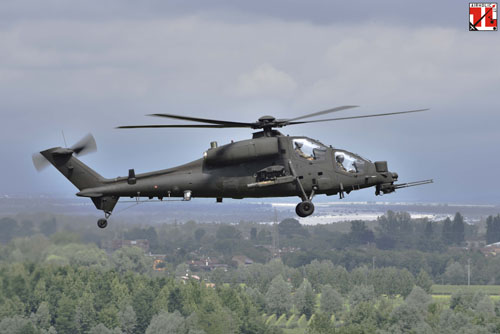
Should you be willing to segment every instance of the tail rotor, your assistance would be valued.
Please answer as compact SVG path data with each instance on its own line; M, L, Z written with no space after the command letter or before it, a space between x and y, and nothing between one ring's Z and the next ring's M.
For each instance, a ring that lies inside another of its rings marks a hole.
M71 149L74 153L76 156L80 156L97 151L96 141L95 140L93 136L89 133L79 141L71 147Z
M48 160L44 157L43 157L41 153L34 153L32 156L33 165L38 172L40 172L44 169L50 164Z
M89 133L79 141L70 148L61 148L53 152L56 154L73 154L76 156L81 156L93 152L97 151L97 147L96 142L93 136ZM41 153L37 152L32 155L32 159L35 169L39 172L47 167L50 163Z

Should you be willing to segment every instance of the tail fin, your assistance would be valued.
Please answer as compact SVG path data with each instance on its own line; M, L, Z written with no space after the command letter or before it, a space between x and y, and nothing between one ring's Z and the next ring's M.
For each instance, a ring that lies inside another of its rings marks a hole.
M96 208L104 211L107 219L119 199L118 196L109 195L105 196L99 193L90 191L93 188L97 188L110 181L104 178L96 172L79 160L76 156L95 151L97 148L95 140L90 133L70 148L65 148L57 147L49 149L33 155L33 161L35 168L39 171L45 167L50 163L55 167L72 183L81 191L77 195L91 198ZM87 194L82 193L87 189Z
M58 148L53 148L40 152L43 156L67 178L71 182L80 190L96 187L103 185L105 179L100 175L82 162L73 155L73 150L57 147Z

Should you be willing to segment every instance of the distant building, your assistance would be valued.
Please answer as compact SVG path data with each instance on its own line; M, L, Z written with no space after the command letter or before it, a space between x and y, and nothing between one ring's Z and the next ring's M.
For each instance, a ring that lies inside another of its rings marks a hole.
M187 261L186 264L190 266L189 267L191 271L211 271L220 268L227 270L228 266L229 265L220 263L216 260L212 259L208 257L204 259L194 260Z
M234 261L236 262L238 266L248 265L253 264L253 260L243 255L232 256L232 261Z
M485 247L486 246L486 242L483 240L466 240L466 245L467 249L480 249Z
M153 270L158 271L166 271L166 262L164 260L160 259L155 259L153 263Z
M491 244L484 246L486 247L481 248L481 252L486 256L495 256L499 254L500 254L500 242L496 242L496 243Z
M132 246L141 248L146 253L150 252L149 251L149 242L147 239L129 240L115 239L117 240L108 240L102 241L101 245L103 249L105 249L109 251L114 251L119 249L123 247L132 247Z

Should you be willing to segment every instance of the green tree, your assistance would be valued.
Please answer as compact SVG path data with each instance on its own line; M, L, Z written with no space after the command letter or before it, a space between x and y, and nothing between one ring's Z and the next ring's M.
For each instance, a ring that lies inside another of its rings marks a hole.
M267 309L270 314L276 314L278 317L285 313L289 312L291 305L291 289L290 284L284 281L281 275L277 275L272 281L266 294L266 299Z
M23 220L20 224L20 228L19 235L22 236L29 236L33 234L34 224L31 220Z
M169 292L168 303L168 311L172 312L176 311L181 312L183 311L183 297L181 291L179 287L175 287Z
M414 305L421 310L426 310L428 306L432 301L432 297L424 290L418 286L414 286L410 294L406 297L405 301L407 304L411 304Z
M79 332L84 333L88 331L94 326L96 325L97 315L94 305L94 300L95 296L88 288L78 300L78 304L75 311L74 320L76 328Z
M309 264L304 267L304 268L307 279L310 281L314 289L319 289L320 285L327 284L334 281L335 277L335 270L332 262L328 260L322 261L314 260Z
M328 284L322 287L320 301L320 308L322 312L330 316L335 313L336 317L341 312L343 308L344 302L342 295L338 291L334 289Z
M425 327L423 333L432 333L432 330L429 325L425 324L424 320L425 312L420 307L413 303L403 303L395 308L392 312L390 316L390 320L392 325L389 329L389 333L413 333L417 327Z
M36 334L37 332L35 328L29 319L27 319L20 315L16 315L12 317L6 317L0 321L0 333L4 334Z
M136 326L136 332L140 333L144 333L150 322L153 315L153 305L155 297L155 291L149 286L143 283L134 291L132 302L132 306L136 314L137 323Z
M408 296L412 290L414 286L415 282L414 276L405 268L398 270L398 275L396 283L396 292L404 297Z
M268 230L264 228L262 230L261 228L257 235L257 241L262 244L271 244L272 240L272 233Z
M449 284L453 284L457 285L459 284L463 284L466 282L466 278L464 266L457 262L453 261L447 266L445 271L444 276Z
M425 224L424 236L427 238L432 238L434 234L434 229L432 221L427 221Z
M305 314L307 318L310 318L313 313L315 308L316 296L311 285L307 279L305 278L302 283L296 291L294 296L296 309L298 310L299 314Z
M396 245L402 248L409 248L411 245L411 239L413 232L413 225L410 214L406 212L394 212L390 210L385 214L377 219L378 223L378 229L381 236L396 241Z
M375 293L373 285L365 285L364 284L360 285L354 286L350 293L350 303L351 307L354 307L360 303L364 302L368 302L372 301L375 297Z
M23 313L25 309L25 307L24 303L20 300L18 296L14 296L11 298L4 298L0 304L0 318L9 317Z
M204 237L206 233L205 229L201 228L197 228L194 233L195 239L197 242L200 242L203 237Z
M131 301L131 298L129 290L126 284L121 282L119 278L115 277L110 284L110 291L111 303L118 309L123 309L126 305L130 305Z
M322 313L316 313L315 315L308 326L306 332L306 334L334 334L336 333L335 328L332 323L328 314Z
M450 308L457 311L462 311L471 310L475 309L476 304L473 291L460 289L452 294L450 300Z
M448 217L444 220L442 229L441 238L444 244L449 245L453 243L454 242L454 238L452 224L453 224L449 217Z
M257 240L257 228L253 227L252 227L250 231L250 239L253 241Z
M446 309L440 314L439 324L438 328L440 333L451 334L458 333L462 334L473 333L482 333L474 329L471 323L471 319L468 315L461 312L455 312L450 309Z
M66 295L64 293L59 300L57 309L56 318L55 322L56 330L61 333L72 333L76 332L76 325L74 320L75 310L75 301Z
M431 293L431 289L433 284L433 281L425 270L421 269L415 280L415 284L421 288L427 293Z
M340 333L375 333L376 331L378 322L383 321L385 319L380 319L379 315L374 304L375 304L373 299L370 299L370 301L364 301L360 302L355 305L351 305L351 307L345 318L345 322L344 330Z
M44 301L45 302L41 302L35 314L33 314L33 318L32 320L35 325L40 329L49 329L49 328L51 324L51 316L48 303Z
M144 251L138 247L124 247L112 253L112 261L118 271L122 273L129 271L139 273L143 273L151 271L152 265L152 259L144 255Z
M476 320L480 323L485 323L491 318L495 317L495 307L490 297L490 296L485 295L477 304L475 308Z
M57 223L55 218L51 218L53 219L46 220L41 223L39 228L41 233L42 233L47 236L49 236L55 233L57 229Z
M0 242L6 243L16 236L19 232L19 227L16 220L13 219L8 217L5 217L0 219L0 225L2 229L2 233L0 233Z
M241 239L241 233L235 226L229 225L222 225L217 229L216 234L216 238L220 240L227 239Z
M247 287L246 290L247 295L249 296L253 303L260 311L264 311L265 310L266 302L264 295L256 288Z
M179 312L170 313L163 311L153 317L145 333L148 334L187 334L185 320Z
M454 217L452 224L452 239L455 244L460 244L464 242L465 238L465 225L463 216L459 213L457 212Z
M351 229L349 234L349 238L353 244L364 244L374 242L375 238L373 232L367 228L365 222L360 220L356 220L351 222Z
M309 232L304 228L302 226L299 221L293 218L288 218L281 221L278 225L278 231L280 235L289 238L291 238L295 236L302 236L306 237L309 236Z
M112 329L108 329L104 324L100 323L99 324L95 326L89 331L88 330L88 334L122 334L121 330L118 328Z
M489 216L486 221L486 241L489 245L490 244L500 241L500 214L496 216Z

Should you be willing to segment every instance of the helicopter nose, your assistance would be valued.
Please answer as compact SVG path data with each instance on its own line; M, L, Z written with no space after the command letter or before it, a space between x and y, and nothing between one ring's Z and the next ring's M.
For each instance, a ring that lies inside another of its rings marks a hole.
M394 180L395 181L399 180L398 179L398 173L394 172L392 173L392 177Z

